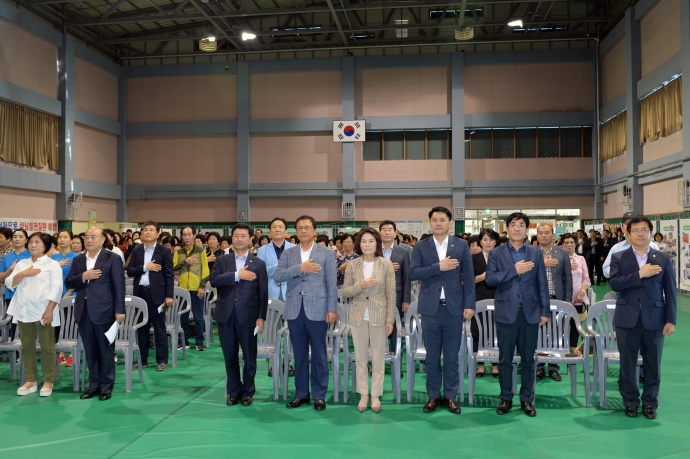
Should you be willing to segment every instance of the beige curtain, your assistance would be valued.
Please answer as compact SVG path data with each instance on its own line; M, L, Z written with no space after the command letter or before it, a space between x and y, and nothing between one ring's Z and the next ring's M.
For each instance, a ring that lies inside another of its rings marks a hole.
M640 145L644 145L645 141L654 142L660 137L665 137L682 129L682 84L681 77L678 77L641 100L640 105L640 134L639 139Z
M50 169L58 170L58 128L59 118L0 98L0 159L9 162L41 168L48 164Z
M601 126L601 136L600 161L602 162L620 155L626 151L627 121L627 110L612 118Z

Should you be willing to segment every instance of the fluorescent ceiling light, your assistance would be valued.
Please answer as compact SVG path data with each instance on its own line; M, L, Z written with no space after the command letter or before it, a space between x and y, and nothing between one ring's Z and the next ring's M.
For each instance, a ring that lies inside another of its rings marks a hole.
M256 37L256 35L252 33L249 33L246 32L242 33L242 40L246 41L247 40L255 39Z
M513 27L523 27L523 24L522 20L518 19L519 20L514 20L508 23L508 26Z

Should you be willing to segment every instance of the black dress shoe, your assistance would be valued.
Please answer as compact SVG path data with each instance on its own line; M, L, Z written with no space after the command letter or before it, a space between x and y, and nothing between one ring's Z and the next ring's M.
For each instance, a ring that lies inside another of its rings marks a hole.
M112 391L104 391L106 390L102 391L101 390L99 398L101 401L105 401L111 399L112 393Z
M532 403L528 402L521 401L521 407L522 409L525 413L526 414L531 417L535 417L537 413Z
M268 372L268 377L273 377L273 368L271 367Z
M88 390L86 391L80 395L80 399L84 400L86 399L90 399L100 394L100 391L96 390Z
M250 397L242 397L242 405L245 406L249 406L251 405L253 401L253 397L249 396Z
M550 370L549 373L549 377L553 380L558 382L562 381L562 379L558 371L554 370Z
M456 400L452 399L444 398L443 401L445 407L452 413L456 414L460 414L461 413L461 409Z
M545 372L544 368L538 368L536 372L536 379L539 380L543 380L545 376Z
M637 407L626 407L625 410L625 415L628 417L634 418L637 417L638 410Z
M437 399L429 398L428 402L424 405L423 410L425 413L429 413L435 411L438 407L442 405L442 399Z
M227 406L234 406L238 404L240 398L229 395L227 398Z
M639 378L639 383L642 384L644 383L644 376L640 375Z
M646 418L652 420L657 418L656 410L652 408L653 407L647 405L643 405L643 413Z
M501 402L498 407L496 411L498 415L504 415L508 413L512 407L512 401L501 399Z
M288 375L290 377L294 377L294 375L295 371L293 366L291 365L289 366Z
M291 409L292 408L297 408L310 401L310 398L303 399L299 398L294 398L292 401L286 404L286 407Z
M325 400L319 399L314 401L314 409L317 411L322 411L326 409L326 404Z

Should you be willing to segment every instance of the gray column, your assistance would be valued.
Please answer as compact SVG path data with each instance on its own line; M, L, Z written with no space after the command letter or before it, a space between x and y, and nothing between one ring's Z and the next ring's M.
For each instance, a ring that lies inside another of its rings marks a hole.
M342 171L343 193L342 200L344 208L346 204L351 204L353 209L355 205L355 142L345 142L340 145L342 145ZM348 56L342 58L342 117L346 120L355 120L355 82L354 57ZM343 220L355 220L356 211L349 216L343 214Z
M128 222L127 191L128 169L127 157L128 153L127 146L127 133L126 128L127 124L128 102L128 81L124 74L123 70L118 78L118 120L122 129L117 140L117 182L121 189L121 195L117 202L117 220L121 222Z
M601 96L602 82L601 67L600 44L598 43L593 57L592 66L594 87L593 97L595 110L593 112L591 148L592 148L593 168L593 175L595 179L595 184L600 184L602 175L600 159L599 140L599 134L601 111ZM593 206L594 206L594 219L604 219L603 187L595 191ZM596 96L598 91L599 97ZM597 72L597 64L599 70Z
M682 107L690 107L690 2L684 1L680 1L681 39L681 67L683 84L682 103ZM690 150L690 134L687 134L683 128L683 151L686 158ZM690 184L690 162L686 161L683 164L683 180ZM684 205L685 211L690 210L690 201ZM689 125L687 122L684 126Z
M452 140L451 148L452 158L452 184L453 188L452 199L452 204L453 208L465 208L465 144L464 139L465 135L464 108L464 53L453 53L451 60L451 118ZM462 230L464 230L464 219L462 222ZM456 228L459 229L456 222Z
M632 5L625 13L625 37L626 59L626 92L627 118L627 174L634 174L643 161L643 152L642 147L639 143L640 102L637 96L637 83L641 78L640 26L639 22L635 20L635 9ZM633 203L631 211L637 214L643 214L643 189L638 182L637 176L627 178L627 185L632 187L632 192Z
M249 192L250 172L250 135L249 130L250 108L250 83L249 62L241 60L238 64L237 89L238 93L237 98L238 103L237 108L237 195L238 221L242 219L246 221L251 221ZM240 218L243 212L245 212L246 218Z
M75 62L74 37L64 34L62 38L62 44L59 50L59 79L58 98L62 103L59 127L59 173L61 177L61 189L56 202L56 212L58 220L68 220L67 199L76 191L80 191L74 189L74 155L75 101L75 85L74 81L75 73Z

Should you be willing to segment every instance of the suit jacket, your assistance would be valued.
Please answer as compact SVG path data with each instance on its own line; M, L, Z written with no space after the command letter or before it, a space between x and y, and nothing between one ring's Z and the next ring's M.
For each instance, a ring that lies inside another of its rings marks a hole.
M247 327L255 327L257 319L266 319L269 294L268 293L268 277L265 263L257 257L248 253L245 265L248 270L256 274L256 278L252 281L243 281L235 282L235 275L237 271L235 255L231 254L217 258L210 276L210 284L217 289L218 295L215 305L215 318L217 322L224 323L230 319L232 312L236 310L239 323Z
M602 238L602 251L601 257L605 259L609 256L608 255L612 248L617 242L616 243L616 238L612 238L611 237L607 238ZM608 247L603 247L606 244L608 244Z
M276 283L274 279L274 273L278 263L278 259L276 256L275 250L271 241L270 243L260 247L257 251L257 256L265 263L268 276L268 285L269 297L272 298L278 299L282 289L282 296L285 300L287 292L287 282ZM284 251L296 245L285 240L284 245Z
M602 255L603 251L603 243L602 238L598 238L586 238L584 246L584 254L585 258L589 261L591 255L592 246L593 248L592 242L597 242L597 246L594 246L595 250L596 259L598 260Z
M300 269L301 261L301 247L298 245L285 250L282 255L274 272L274 279L276 283L287 282L287 288L285 314L286 320L294 320L298 317L301 306L304 305L305 314L310 321L326 321L326 312L336 312L337 306L336 267L335 258L331 249L314 243L311 250L310 259L321 266L321 270L315 274L302 273Z
M533 269L518 276L510 250L514 250L510 242L491 250L488 261L486 281L487 285L497 287L495 298L495 320L500 323L513 324L517 319L520 305L522 305L524 315L528 323L533 324L539 323L542 316L548 317L550 313L550 301L543 254L540 248L525 244L525 261L534 263Z
M149 282L151 297L155 304L163 304L166 298L174 298L174 282L173 259L172 252L157 242L153 253L152 260L161 265L161 270L158 272L149 271ZM127 271L128 276L134 278L133 287L133 296L139 296L139 289L141 278L144 273L145 247L141 244L133 249Z
M552 269L552 275L556 299L561 301L570 302L572 301L573 294L572 271L569 255L564 249L554 246L552 248L552 257L558 259L558 265Z
M495 297L496 287L487 285L485 280L475 284L476 292L476 301L480 301L488 299L494 299ZM486 272L487 263L482 252L472 255L474 277L478 276Z
M376 257L372 277L378 280L378 284L371 288L365 289L360 286L359 282L364 278L363 269L364 259L360 257L349 262L345 272L345 277L343 287L343 298L353 298L348 317L349 323L355 326L361 326L363 322L364 312L368 308L371 326L383 326L386 322L395 324L396 296L395 290L396 285L393 267L390 261L382 257Z
M403 302L410 303L411 299L411 282L409 270L410 270L410 260L411 262L409 246L399 247L401 246L393 244L390 259L391 262L399 263L399 269L394 271L395 277L396 299L396 307L401 308Z
M115 320L115 314L125 314L125 287L123 263L119 255L113 253L106 249L101 249L94 266L94 270L101 270L101 276L97 279L86 282L82 281L82 275L86 270L86 254L79 255L72 261L70 271L64 282L68 289L75 289L76 293L75 304L75 316L77 321L81 320L82 312L85 306L92 323L105 325L112 324Z
M676 286L674 268L671 258L663 252L650 248L647 263L662 266L662 273L640 280L639 273L639 267L632 247L623 251L613 254L611 262L610 276L609 280L612 290L618 292L613 325L628 328L634 328L641 313L642 323L646 330L662 330L666 323L676 323Z
M432 236L418 242L415 246L412 256L410 271L411 280L422 280L418 301L418 312L423 315L435 315L438 309L442 287L443 289L448 310L454 316L461 316L465 309L475 309L476 295L471 255L466 241L449 235L446 255L459 261L459 266L450 271L441 271L439 258L433 236Z

